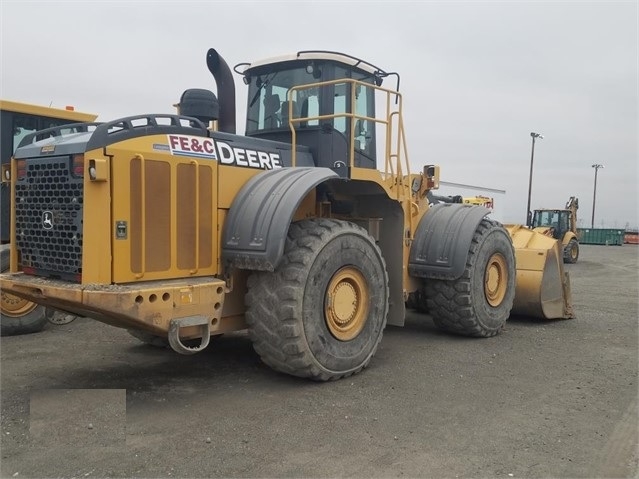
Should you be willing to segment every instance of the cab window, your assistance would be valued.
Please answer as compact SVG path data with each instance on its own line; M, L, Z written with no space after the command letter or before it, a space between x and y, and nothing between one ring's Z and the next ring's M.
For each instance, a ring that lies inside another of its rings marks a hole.
M318 82L318 80L304 68L296 68L257 75L250 78L249 91L249 99L246 130L246 134L276 129L289 129L289 113L294 118L318 117L319 113L319 88L313 88L290 91L290 87ZM319 121L315 119L304 122L304 126L314 126L319 125Z
M36 131L64 125L69 123L69 121L62 120L19 113L13 115L12 127L13 125L13 137L12 152L13 154L24 137Z

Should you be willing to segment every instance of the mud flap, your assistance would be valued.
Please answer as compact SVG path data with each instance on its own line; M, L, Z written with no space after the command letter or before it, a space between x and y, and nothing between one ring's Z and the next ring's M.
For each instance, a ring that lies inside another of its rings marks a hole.
M560 242L552 238L519 225L505 225L515 246L516 266L516 290L513 308L510 314L551 319L567 319L574 318L569 277L563 266L563 254Z
M181 354L187 355L194 354L203 350L208 346L210 339L210 322L208 317L202 316L192 316L190 317L171 319L168 334L168 340L170 345L173 350ZM185 346L180 339L180 332L181 328L192 327L195 326L199 326L202 332L202 337L199 345L192 347Z

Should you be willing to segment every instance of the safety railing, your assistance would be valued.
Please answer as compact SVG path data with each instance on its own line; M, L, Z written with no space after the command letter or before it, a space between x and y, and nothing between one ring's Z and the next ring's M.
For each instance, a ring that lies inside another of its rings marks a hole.
M376 127L379 123L385 127L384 164L383 175L392 185L397 185L396 192L398 200L409 194L409 185L404 185L402 178L410 173L410 169L402 116L402 97L399 92L354 79L338 79L334 80L296 86L289 88L287 95L289 126L292 136L292 165L296 166L297 125L306 122L332 120L339 118L344 118L350 121L349 156L348 161L351 168L355 166L355 145L356 139L355 128L358 120L371 122ZM326 115L304 116L294 116L295 112L293 107L296 97L302 97L301 91L317 88L324 88L329 86L344 84L350 85L351 93L350 109L346 112L335 113ZM385 95L385 114L380 117L370 117L356 113L356 92L358 87L371 89L376 98L378 92Z

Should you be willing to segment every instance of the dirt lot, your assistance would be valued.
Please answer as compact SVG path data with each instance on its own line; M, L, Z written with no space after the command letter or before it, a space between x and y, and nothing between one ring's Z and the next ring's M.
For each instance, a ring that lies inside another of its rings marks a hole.
M512 318L501 336L483 340L459 338L439 333L427 316L411 315L405 328L388 328L376 357L362 374L337 382L318 384L277 374L261 364L245 334L223 336L202 354L188 357L142 345L125 332L84 318L64 326L50 326L40 334L1 338L1 477L481 477L635 477L637 473L638 274L638 247L629 245L621 247L583 246L579 264L569 266L577 320L545 322Z

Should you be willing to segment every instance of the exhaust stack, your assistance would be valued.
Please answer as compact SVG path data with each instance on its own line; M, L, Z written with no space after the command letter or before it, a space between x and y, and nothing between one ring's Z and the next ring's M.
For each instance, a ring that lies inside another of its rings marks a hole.
M211 48L207 53L207 66L216 81L217 87L217 93L219 104L219 111L218 130L224 132L236 134L236 115L235 92L235 86L231 71L229 67L225 61L215 49Z

